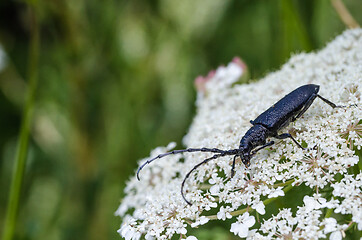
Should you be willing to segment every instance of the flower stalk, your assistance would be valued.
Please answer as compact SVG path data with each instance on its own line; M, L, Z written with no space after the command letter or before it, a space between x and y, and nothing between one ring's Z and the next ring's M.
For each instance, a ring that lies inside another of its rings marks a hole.
M39 28L35 8L34 6L30 6L31 38L30 43L28 65L28 87L24 110L20 128L20 133L16 152L9 196L4 228L2 236L2 240L9 240L13 239L19 207L22 186L28 149L29 137L33 108L34 110L34 101L38 75L37 71L38 67L39 49Z

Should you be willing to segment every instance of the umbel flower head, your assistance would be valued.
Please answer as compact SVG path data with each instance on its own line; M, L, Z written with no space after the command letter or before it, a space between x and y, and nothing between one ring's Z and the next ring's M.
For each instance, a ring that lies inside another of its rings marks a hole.
M358 231L362 231L362 160L358 157L362 155L362 29L347 30L317 53L295 55L278 71L270 74L260 81L246 85L235 84L245 69L235 60L225 67L220 67L206 78L197 81L202 92L197 99L197 114L184 140L185 147L203 147L225 149L238 149L240 139L251 126L249 121L255 118L288 93L302 85L311 83L320 85L320 95L345 108L332 108L317 98L303 116L285 128L284 132L288 132L308 150L301 149L288 139L278 140L273 146L260 150L251 160L251 164L247 169L239 159L235 167L235 175L231 178L232 156L225 156L202 165L190 175L185 184L185 196L193 205L187 205L180 193L181 184L186 174L198 163L213 155L199 152L172 155L156 160L144 168L141 173L141 182L133 175L128 182L125 191L126 195L116 212L123 220L119 233L124 239L168 239L177 234L182 239L197 239L187 233L193 228L206 227L212 221L226 221L230 223L226 230L242 238L253 239L316 239L321 238L340 239L347 235L358 236ZM152 151L150 157L141 160L138 164L176 147L173 142L166 147L159 147ZM278 204L278 209L268 209L269 204L276 199L296 203L293 208ZM298 192L302 187L304 196L299 200L286 192L291 191Z

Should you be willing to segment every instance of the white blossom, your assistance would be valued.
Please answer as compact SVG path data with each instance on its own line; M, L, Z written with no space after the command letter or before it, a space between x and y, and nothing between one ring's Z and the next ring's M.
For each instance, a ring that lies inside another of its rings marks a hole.
M231 224L231 228L230 231L237 235L241 238L244 238L248 236L249 228L253 226L255 223L255 218L254 216L250 216L248 212L247 212L237 218L237 222Z
M185 239L188 240L196 240L198 239L194 236L189 236Z
M343 199L340 204L336 205L335 212L345 214L352 214L352 221L357 223L358 230L362 231L362 195L361 191L362 185L362 173L359 173L356 177L349 175L345 175L343 179L338 183L332 184L333 190L333 195L337 197L341 197Z
M118 231L118 232L121 236L127 240L136 240L140 239L141 235L140 233L136 231L137 230L128 225L123 225Z
M279 196L283 196L285 195L284 192L281 187L279 187L277 188L272 190L268 196L268 198L274 198Z
M252 205L251 207L256 210L259 214L264 215L265 213L265 204L264 206L263 201L262 203L261 201L257 203Z
M201 216L198 220L191 224L191 227L197 227L197 226L206 224L209 220L207 217L203 216Z
M342 233L338 231L333 232L330 236L330 240L341 240L342 238Z
M304 196L304 206L299 207L294 218L290 209L283 209L275 216L263 222L260 229L263 233L270 237L275 236L282 236L285 238L290 238L297 239L301 238L308 239L312 239L325 238L330 232L330 239L339 239L338 237L344 235L344 230L346 230L348 226L347 224L338 224L337 220L333 218L321 218L322 214L320 209L332 205L318 194L314 194L314 197Z
M328 233L333 232L337 230L337 223L336 219L332 218L325 218L324 220L325 224L325 228L322 230L326 233Z
M181 183L188 172L198 163L211 156L211 153L199 152L171 155L156 160L144 167L140 173L140 182L134 176L130 178L125 189L125 196L115 214L123 218L122 226L118 231L124 239L139 239L141 235L148 239L168 239L176 235L185 238L188 229L199 227L213 220L222 221L236 217L237 221L231 224L230 231L241 237L249 239L315 239L322 238L339 239L344 237L346 231L351 231L350 224L355 224L358 230L362 231L362 175L359 163L360 159L357 153L362 147L362 29L346 31L317 53L302 53L294 56L278 71L270 74L260 81L242 85L235 84L244 71L243 65L234 62L213 72L198 81L197 112L189 131L183 140L185 147L203 147L225 149L235 149L239 147L240 139L251 126L250 122L284 96L301 85L312 83L320 86L320 95L342 107L334 108L317 98L303 116L291 123L281 133L290 132L296 140L306 146L307 150L300 149L291 139L276 140L274 145L258 151L251 160L251 165L247 169L236 157L235 174L231 179L231 167L234 156L224 156L202 165L191 174L184 185L185 196L193 205L186 204L180 193ZM279 209L277 214L266 220L267 204L277 198L284 198L295 201L293 197L288 196L287 191L301 185L309 187L313 193L298 200L296 209L287 208ZM140 164L151 158L175 148L175 144L171 143L168 147L159 147L152 151L149 158L141 159ZM261 225L259 229L254 227L255 222L254 211L258 212ZM333 214L326 217L327 212ZM193 239L192 235L186 239Z
M232 216L230 213L230 207L227 206L225 209L222 205L218 213L217 214L217 218L223 220L229 219L233 217Z

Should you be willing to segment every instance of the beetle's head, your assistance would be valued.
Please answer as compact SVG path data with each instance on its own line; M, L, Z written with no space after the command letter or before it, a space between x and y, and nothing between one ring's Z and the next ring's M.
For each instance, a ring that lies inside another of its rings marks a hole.
M250 165L250 160L252 156L251 157L250 151L247 150L249 149L244 150L243 148L242 150L239 156L240 156L241 159L246 168L248 168Z

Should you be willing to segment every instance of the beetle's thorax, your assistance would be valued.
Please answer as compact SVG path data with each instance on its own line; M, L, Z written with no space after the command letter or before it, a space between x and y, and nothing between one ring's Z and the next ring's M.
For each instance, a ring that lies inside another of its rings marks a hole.
M258 146L263 145L266 143L266 138L269 137L269 130L263 126L258 124L256 124L248 130L242 139L241 139L239 148L241 149L244 154L249 155L252 150Z

